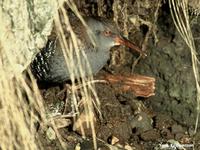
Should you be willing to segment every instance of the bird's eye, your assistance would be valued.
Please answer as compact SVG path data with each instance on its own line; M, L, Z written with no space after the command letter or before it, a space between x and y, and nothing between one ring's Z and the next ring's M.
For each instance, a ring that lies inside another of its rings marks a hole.
M105 37L106 36L110 36L111 35L111 31L107 30L105 31L104 32Z

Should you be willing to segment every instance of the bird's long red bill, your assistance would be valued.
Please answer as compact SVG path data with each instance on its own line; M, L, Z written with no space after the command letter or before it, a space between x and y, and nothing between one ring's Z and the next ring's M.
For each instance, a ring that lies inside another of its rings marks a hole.
M147 56L147 54L138 47L132 43L132 42L127 39L117 36L115 38L116 45L123 45L132 49L133 50L137 51L138 52L144 56Z

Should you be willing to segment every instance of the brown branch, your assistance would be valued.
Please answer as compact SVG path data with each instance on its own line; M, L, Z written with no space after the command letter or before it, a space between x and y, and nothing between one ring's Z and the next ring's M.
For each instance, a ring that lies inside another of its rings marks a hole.
M134 95L138 97L149 97L155 95L155 78L146 76L139 75L133 74L135 75L125 75L127 76L121 75L108 75L104 76L104 79L108 81L110 83L115 85L119 85L117 86L118 90L119 90L123 92L129 91L133 92Z

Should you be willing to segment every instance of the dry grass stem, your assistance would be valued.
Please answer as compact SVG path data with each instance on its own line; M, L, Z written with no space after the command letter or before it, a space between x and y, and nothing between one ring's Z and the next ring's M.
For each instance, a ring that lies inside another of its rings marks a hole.
M169 0L169 4L172 17L175 25L178 31L190 49L191 54L192 66L196 84L196 88L197 92L196 96L197 104L197 115L195 127L194 133L198 132L197 131L199 119L200 107L200 88L199 81L200 83L199 74L199 62L197 57L197 53L191 29L189 20L188 5L188 0Z
M96 137L94 124L93 119L94 113L94 107L96 108L100 115L100 103L97 94L95 90L94 83L93 83L89 81L93 81L93 79L90 66L87 60L87 67L89 67L85 70L89 71L89 77L85 77L85 73L82 66L81 61L80 54L81 52L81 57L82 55L86 61L87 57L84 51L80 51L78 45L80 44L77 37L72 28L67 14L62 4L63 1L58 1L58 6L62 6L59 8L62 15L61 17L57 11L57 13L55 17L55 25L57 30L58 36L58 38L60 41L68 68L71 68L78 67L80 74L81 79L82 80L78 79L78 83L83 87L78 91L75 82L75 76L78 76L77 72L73 72L74 69L69 69L70 73L70 78L72 82L71 90L72 92L72 98L74 106L73 110L74 112L79 114L79 109L78 104L80 100L79 99L78 93L79 91L80 92L85 101L84 104L85 112L88 114L85 116L88 116L87 121L87 126L91 128L94 141L94 146L96 150ZM86 28L88 28L82 17L79 13L73 1L66 1L66 3L80 20L85 27ZM68 28L68 32L69 32L71 37L69 41L66 41L66 40L63 28L59 17L63 18L65 23ZM73 60L74 54L73 56L74 52L77 57L78 63L78 65L75 65ZM82 132L84 137L84 131L83 127L81 127ZM94 45L95 45L94 41L95 40L90 37L92 40ZM76 120L78 116L77 116L73 119ZM94 98L91 98L93 94Z

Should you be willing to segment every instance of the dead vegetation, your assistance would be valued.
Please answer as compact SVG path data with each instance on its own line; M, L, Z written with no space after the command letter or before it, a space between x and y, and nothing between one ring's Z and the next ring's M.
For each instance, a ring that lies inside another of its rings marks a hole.
M71 125L73 122L65 122L69 118L73 118L74 126L74 130L78 130L83 137L87 137L86 128L92 131L91 134L92 135L94 148L97 149L96 134L95 126L97 118L102 119L101 106L95 87L95 81L93 77L84 78L81 80L75 81L75 73L71 71L71 82L70 89L71 111L69 114L64 114L47 118L41 95L34 77L28 72L29 80L21 73L37 52L29 53L28 62L21 64L26 64L25 66L19 67L19 71L16 67L16 61L25 59L23 55L19 55L15 61L12 61L13 57L16 53L12 51L24 52L24 48L20 49L23 44L12 43L18 36L11 37L7 36L9 30L1 30L4 28L1 28L0 51L0 71L1 75L0 80L0 122L1 126L0 133L0 140L1 142L0 149L4 150L23 149L45 149L41 143L40 138L38 141L36 126L40 123L40 130L49 131L49 127L53 129L53 133L60 142L62 148L64 149L69 146L63 139L59 129ZM158 39L156 34L157 28L156 24L160 7L162 2L161 0L150 2L146 0L142 1L136 1L134 5L139 12L134 11L128 6L133 5L131 1L127 0L123 1L117 0L113 2L111 10L107 12L107 8L111 5L111 2L106 3L102 0L98 0L97 6L93 6L89 15L95 15L103 17L112 17L123 34L128 38L130 32L138 32L141 26L147 27L148 29L143 38L139 34L139 38L135 40L142 50L150 53L147 47L149 38L153 37L155 43L157 43ZM54 19L56 30L58 37L61 41L63 49L67 49L67 51L63 51L65 54L66 62L69 67L75 67L71 53L74 49L76 52L78 42L70 24L69 19L66 13L66 9L63 5L64 1L60 0L61 1L54 1L53 6L57 9L54 15ZM197 110L199 110L199 87L198 60L196 56L196 51L188 20L188 13L186 12L188 4L184 1L178 5L174 0L170 0L172 14L174 14L174 21L179 31L191 50L193 69L195 75L197 91ZM135 79L135 76L126 76L124 77L120 76L108 76L107 79L111 83L120 82L123 86L119 88L123 91L132 91L136 97L137 96L148 97L154 95L155 83L154 78L139 76ZM111 65L123 64L125 61L125 48L120 48L118 52L114 51L112 55ZM70 0L66 2L67 7L72 10L81 21L86 28L87 27L78 9L83 5L87 6L84 2L80 1L76 5ZM61 13L65 23L68 27L68 31L71 36L70 41L66 41L64 32L60 18ZM132 72L134 69L141 57L138 57L132 64ZM138 14L145 14L144 9L150 11L151 16L149 15L139 16ZM26 27L20 27L29 30L23 32L30 34L30 30L27 25ZM83 76L81 63L78 66L82 77ZM33 47L29 44L25 49L30 49ZM30 21L23 20L25 25ZM8 74L12 74L12 78L8 78ZM7 26L1 21L3 27ZM31 38L23 37L26 40ZM196 6L194 10L199 10ZM24 0L24 3L29 3L25 0ZM195 133L197 129L197 123L196 125ZM46 30L47 34L50 29ZM17 71L12 72L12 71L17 69ZM88 70L90 70L89 65L88 66ZM66 97L66 104L68 100ZM115 148L110 145L109 147ZM47 24L46 26L51 26Z

